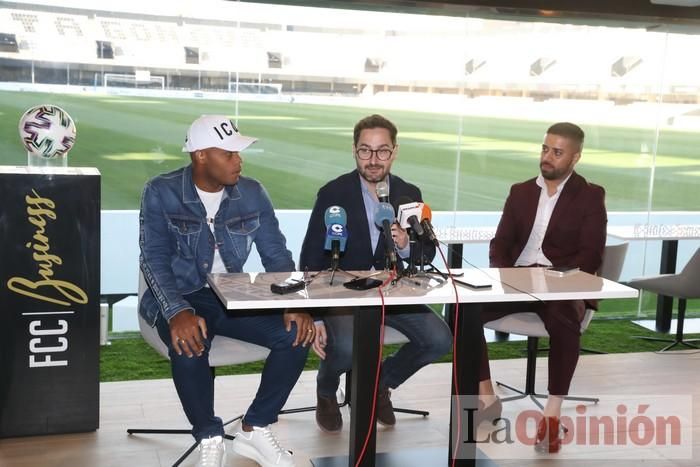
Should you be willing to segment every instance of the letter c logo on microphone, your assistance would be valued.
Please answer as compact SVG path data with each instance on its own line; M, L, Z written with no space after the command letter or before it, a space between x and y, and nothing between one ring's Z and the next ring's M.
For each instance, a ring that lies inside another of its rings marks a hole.
M338 224L345 225L347 221L347 216L345 210L340 206L334 205L327 208L324 215L324 222L326 227L329 227L333 224Z

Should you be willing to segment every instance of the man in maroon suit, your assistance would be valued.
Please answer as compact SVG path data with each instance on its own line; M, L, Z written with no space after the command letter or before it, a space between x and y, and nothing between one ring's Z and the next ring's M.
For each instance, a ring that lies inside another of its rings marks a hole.
M490 245L490 262L492 267L560 266L577 267L588 273L595 273L600 267L606 239L607 216L604 201L605 192L603 188L588 182L573 170L580 158L585 134L578 126L571 123L556 123L547 130L541 150L539 176L511 187L496 234ZM587 307L596 307L595 301L572 300L566 301L496 304L486 307L482 313L482 321L486 323L511 313L536 312L542 320L550 336L548 397L543 416L538 426L536 450L543 452L558 452L561 446L560 427L559 421L563 396L567 395L577 362L580 349L580 325ZM482 339L482 358L479 387L481 407L478 421L492 420L501 415L501 402L495 395L490 375L486 342Z

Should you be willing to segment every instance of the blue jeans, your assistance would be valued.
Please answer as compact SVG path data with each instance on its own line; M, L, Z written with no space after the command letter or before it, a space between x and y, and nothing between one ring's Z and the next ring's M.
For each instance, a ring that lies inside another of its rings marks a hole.
M300 346L292 347L296 334L296 324L292 322L292 330L288 333L284 326L283 317L279 310L253 310L227 311L210 288L206 287L184 297L193 307L197 315L205 319L209 336L204 342L205 350L201 356L189 358L184 353L178 356L172 348L169 325L161 316L156 323L161 340L168 346L174 384L186 415L193 427L192 433L196 440L224 434L222 420L214 415L214 383L208 360L212 339L219 335L237 339L269 348L270 352L266 360L257 394L245 415L244 421L247 425L264 426L276 422L279 413L302 372L309 348Z
M382 365L380 380L380 386L394 389L404 382L424 366L433 362L451 350L452 336L450 329L442 318L425 305L412 305L408 306L391 306L386 309L385 324L403 333L410 340L394 354L385 359ZM352 368L353 316L352 309L330 309L323 319L325 323L328 339L326 349L326 359L321 362L317 378L317 392L323 397L334 397L339 386L340 376Z

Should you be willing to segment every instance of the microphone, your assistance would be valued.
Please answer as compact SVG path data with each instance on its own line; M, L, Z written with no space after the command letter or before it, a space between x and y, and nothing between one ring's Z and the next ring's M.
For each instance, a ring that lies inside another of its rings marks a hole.
M403 196L399 198L398 215L397 219L400 226L404 229L406 229L410 227L417 236L422 238L425 232L420 222L422 218L423 203L411 201L409 197Z
M375 188L378 199L381 203L389 203L389 187L386 181L382 180L376 184Z
M345 210L339 206L330 206L325 212L324 217L324 221L326 225L326 235L324 249L331 252L331 268L335 270L338 268L341 253L345 251L348 235L346 228L347 220L347 216Z
M347 216L346 211L341 206L334 205L327 208L324 215L324 222L326 227L330 226L331 224L336 223L346 225L347 223Z
M374 220L375 224L383 229L385 242L385 251L390 264L392 267L396 265L397 261L397 257L393 240L391 233L391 225L395 220L394 208L387 202L380 203L375 211Z
M427 204L423 203L422 211L421 216L421 224L423 228L428 239L437 246L439 246L439 242L435 234L434 229L431 223L432 213L431 209Z

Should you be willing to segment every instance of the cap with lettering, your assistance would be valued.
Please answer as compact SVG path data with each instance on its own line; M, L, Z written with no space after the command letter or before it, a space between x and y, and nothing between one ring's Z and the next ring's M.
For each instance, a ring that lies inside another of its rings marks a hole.
M188 130L184 145L182 149L183 152L193 152L208 148L218 148L229 151L240 152L258 140L255 138L241 135L237 127L227 116L219 115L203 115L193 122Z

